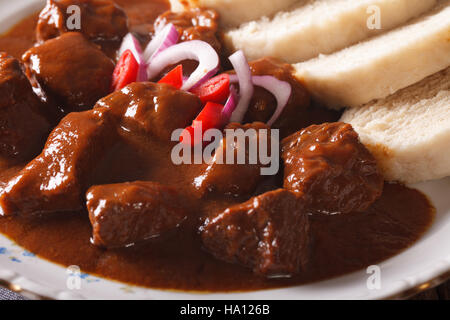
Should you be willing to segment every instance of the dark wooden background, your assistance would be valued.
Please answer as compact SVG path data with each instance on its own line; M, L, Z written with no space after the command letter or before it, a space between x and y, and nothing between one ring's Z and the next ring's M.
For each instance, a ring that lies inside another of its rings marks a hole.
M450 300L450 281L449 281L444 284L436 288L432 289L431 289L412 298L412 300Z

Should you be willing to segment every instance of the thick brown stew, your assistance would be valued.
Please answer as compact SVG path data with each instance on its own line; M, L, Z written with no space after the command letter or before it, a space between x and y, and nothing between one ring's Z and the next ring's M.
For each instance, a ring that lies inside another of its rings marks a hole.
M27 18L0 39L0 51L9 53L0 55L0 112L2 137L0 141L0 186L3 191L0 200L3 213L10 214L0 219L0 231L31 252L61 265L78 265L84 271L112 279L153 288L204 291L242 291L296 285L329 278L361 269L389 258L409 247L423 235L433 221L434 209L425 196L417 191L395 183L384 183L377 170L375 162L349 125L338 123L339 113L326 110L309 101L307 92L290 76L289 67L268 58L250 64L254 75L270 74L291 83L293 93L282 115L274 125L281 133L281 167L278 176L266 178L258 176L260 165L176 165L169 159L174 142L169 142L172 130L188 126L202 107L198 98L165 85L141 83L129 85L127 93L117 92L104 98L112 69L111 59L126 30L126 15L130 30L136 33L143 42L148 41L155 25L171 21L180 31L183 40L200 39L208 42L218 51L222 50L217 32L216 14L211 11L195 11L182 15L165 12L169 5L163 0L116 0L124 11L104 1L98 2L98 7L90 8L87 0L50 1L46 10L63 17L64 8L70 3L81 3L88 21L83 30L84 37L53 26L41 16L36 32L37 14ZM264 89L256 89L245 119L246 125L230 124L228 128L263 129L274 110L275 99ZM23 60L33 91L15 57L19 59L26 50ZM66 177L69 182L58 189L52 188L56 178ZM77 69L78 79L71 78L67 68ZM67 54L66 46L77 46L76 54ZM283 275L287 272L298 274L291 277L265 277ZM82 66L87 56L93 65ZM32 49L37 37L42 44ZM45 144L49 131L58 123ZM96 21L97 12L102 12L102 18ZM184 105L184 113L179 112L179 105ZM130 247L120 247L135 242L139 243ZM191 183L200 176L201 183ZM137 208L132 203L145 204ZM88 110L99 99L93 110Z

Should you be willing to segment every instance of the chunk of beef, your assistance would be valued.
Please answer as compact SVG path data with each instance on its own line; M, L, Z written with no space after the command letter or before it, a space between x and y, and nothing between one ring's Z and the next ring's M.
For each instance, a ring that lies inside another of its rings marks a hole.
M278 189L253 198L246 202L227 209L214 218L206 220L204 225L200 229L202 240L205 248L217 258L232 263L239 263L252 269L256 273L268 276L289 276L305 270L309 256L309 222L304 200L293 192L283 189Z
M285 137L295 132L312 124L314 119L310 113L310 98L308 93L304 86L293 77L292 66L271 58L263 58L250 63L251 70L253 75L270 75L282 81L286 81L291 85L292 91L290 98L282 113L276 122L272 126L273 129L280 129L280 136ZM276 109L277 103L275 97L265 89L255 86L255 92L251 100L244 122L251 122L258 121L267 123L270 120Z
M100 101L93 110L76 113L71 113L64 118L51 134L42 153L22 170L18 175L11 179L0 195L0 213L5 215L17 213L27 214L60 211L77 210L82 208L82 195L92 183L92 177L97 165L106 151L112 147L118 139L119 130L124 129L135 134L143 133L169 140L173 130L187 126L192 120L201 108L201 102L195 95L175 89L168 85L162 85L151 83L134 83Z
M59 104L61 109L67 112L86 110L92 108L96 101L110 93L110 88L114 64L105 54L83 37L82 33L71 32L54 39L49 40L38 46L32 48L24 54L23 59L27 68L27 75L34 80L33 83L41 88L46 95L53 97Z
M176 89L169 85L144 82L130 84L121 90L117 91L102 99L97 103L96 108L101 108L105 107L111 109L115 116L122 119L121 126L136 132L140 131L165 141L169 141L174 130L187 127L201 110L202 106L201 102L198 97L188 92Z
M112 1L106 0L47 0L47 4L40 14L36 30L36 38L39 43L54 38L71 31L80 32L89 40L103 47L111 46L116 49L119 47L123 37L128 33L127 18L126 13ZM80 20L77 21L75 14L79 11L74 11L72 6L79 8ZM78 30L75 22L80 22Z
M198 196L201 197L211 193L215 194L226 195L237 197L251 194L256 189L258 185L266 177L261 173L261 169L267 166L267 163L261 163L259 155L260 147L264 145L267 149L267 155L270 156L271 152L271 140L272 135L269 127L263 123L255 122L256 123L242 125L237 123L231 123L225 129L225 136L221 141L219 146L209 164L205 165L200 175L195 178L193 184ZM229 129L236 138L228 135L228 141L226 133ZM232 163L228 162L232 159Z
M188 10L180 12L167 11L158 17L155 22L155 30L159 30L171 22L177 29L180 35L180 41L201 40L209 43L220 55L221 49L221 43L217 38L219 15L214 10L208 9L192 8Z
M182 199L175 189L153 182L145 182L137 181L137 182L97 186L91 187L87 193L87 207L89 211L89 215L93 228L93 243L98 246L111 247L122 247L159 236L178 227L187 217L187 212L183 206Z
M284 188L302 193L311 199L311 210L330 214L337 213L360 212L365 210L381 195L383 187L383 178L378 169L376 160L360 141L358 135L349 124L339 122L311 126L286 138L282 142L282 156L285 165L284 180Z
M30 84L22 69L18 60L4 53L0 53L0 155L9 160L24 160L34 156L40 151L50 130L50 125L47 119L42 113L42 104L34 93Z
M89 186L89 179L96 166L108 148L113 145L116 140L115 120L109 113L109 110L100 109L68 114L51 133L41 154L10 180L0 195L0 215L21 214L27 215L37 213L77 210L83 207L82 199L86 190Z

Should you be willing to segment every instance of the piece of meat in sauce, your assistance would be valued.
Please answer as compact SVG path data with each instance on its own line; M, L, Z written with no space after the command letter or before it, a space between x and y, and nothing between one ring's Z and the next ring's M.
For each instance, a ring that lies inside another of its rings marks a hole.
M355 212L363 212L381 195L383 187L383 178L378 169L376 161L372 155L360 141L358 135L349 124L338 122L334 123L325 123L321 125L313 125L286 138L282 142L282 157L284 161L284 187L303 194L311 200L310 209L314 211L329 214Z
M65 33L73 31L82 33L88 40L108 49L118 49L123 37L128 33L127 18L126 13L112 1L106 0L47 0L47 4L40 14L36 30L36 38L39 44L50 39L55 38ZM80 22L79 26L75 24Z
M53 39L49 40L38 46L32 48L23 55L23 60L27 69L27 74L45 95L54 98L63 112L82 111L92 108L97 100L109 94L114 68L114 62L94 45L87 40L80 32L70 32Z
M90 188L87 193L87 206L91 223L93 227L93 244L104 247L121 247L126 246L159 236L177 228L188 216L181 196L174 188L168 187L155 182L147 182L137 181L126 183L95 186Z
M273 129L280 129L280 136L285 137L295 132L312 124L312 118L309 114L310 110L310 98L308 93L304 86L293 77L292 66L272 58L263 58L249 63L254 76L270 75L282 81L286 81L291 85L292 91L290 98L282 113L272 126ZM265 89L255 85L255 91L244 119L244 122L253 122L258 121L266 123L270 120L276 109L277 103L275 97Z
M50 130L50 125L43 113L43 106L38 98L34 93L30 84L22 69L22 67L19 61L5 53L0 53L0 155L8 160L25 160L36 155L40 151Z
M176 12L168 11L160 15L155 22L155 30L159 30L171 22L177 29L180 35L180 41L202 40L208 43L220 54L221 50L221 43L218 39L218 25L219 17L218 13L213 10L197 8L192 8L186 11Z
M197 197L202 197L209 194L222 195L226 195L237 197L252 194L258 186L266 177L261 173L261 169L267 166L267 163L261 164L259 154L260 146L266 146L267 152L267 156L271 156L271 142L272 134L269 126L260 122L242 125L237 123L232 123L226 126L224 133L228 130L236 136L233 140L227 141L227 136L225 135L215 153L209 164L205 165L201 174L194 179L193 185L196 191ZM227 153L229 153L228 157L233 163L227 162ZM278 150L274 150L278 156ZM252 146L257 149L251 149ZM277 162L279 157L276 156Z
M107 151L116 142L116 124L108 109L96 109L83 112L71 113L62 119L60 123L51 133L41 154L33 160L13 178L9 181L0 194L0 215L6 215L17 214L26 215L52 212L69 211L82 209L84 193L89 186L89 180L95 168Z
M166 142L170 142L173 131L180 128L184 128L190 125L192 121L201 110L202 106L200 99L196 96L188 92L176 89L170 85L147 82L131 83L121 90L117 91L98 101L95 108L108 108L114 113L116 117L121 119L121 126L130 131L136 132L141 132L146 135L150 135Z
M208 218L200 229L201 236L204 247L217 258L232 263L239 263L252 269L255 273L267 276L290 276L305 270L309 257L309 223L305 200L295 193L284 189L278 189L255 197L244 203L229 208L212 218Z

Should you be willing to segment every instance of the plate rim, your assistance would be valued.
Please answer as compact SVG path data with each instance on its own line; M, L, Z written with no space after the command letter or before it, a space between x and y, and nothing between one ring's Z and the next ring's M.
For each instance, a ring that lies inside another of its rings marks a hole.
M72 293L70 291L57 289L49 285L39 284L33 279L14 270L0 268L0 287L4 288L16 293L35 300L59 300L63 299L82 300L92 299L84 294ZM401 300L406 299L436 287L450 280L450 257L446 258L449 262L446 266L442 266L443 270L439 271L436 269L431 272L432 276L426 280L422 281L408 287L408 282L404 282L403 288L392 289L384 294L373 297L369 297L370 300ZM154 289L131 284L124 283L113 279L109 279L93 274L93 276L101 278L103 281L117 284L121 284L129 287L163 292L179 292L185 294L190 295L191 299L202 300L214 300L214 297L210 298L209 295L219 294L229 296L231 299L235 295L243 292L223 292L219 293L209 292L203 292L197 293L190 291L182 291L166 289ZM290 288L279 288L250 291L247 293L268 292ZM37 256L38 259L46 262L61 268L65 268L65 266L53 262L41 257ZM352 273L325 280L333 280L353 274ZM5 277L1 275L5 273L9 273L9 280ZM0 236L5 238L14 243L13 241L2 234ZM300 287L302 285L289 287L292 288ZM308 300L306 299L294 299L291 300ZM50 294L43 294L40 292L47 292ZM31 290L29 286L36 288ZM150 298L147 300L158 300ZM101 299L99 296L94 299ZM324 299L328 301L333 299ZM22 283L26 283L25 287ZM313 284L322 282L320 281Z

